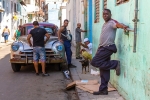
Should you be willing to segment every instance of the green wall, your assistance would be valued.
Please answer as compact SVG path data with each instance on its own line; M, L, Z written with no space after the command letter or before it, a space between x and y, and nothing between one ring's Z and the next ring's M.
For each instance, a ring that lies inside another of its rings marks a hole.
M115 86L118 90L121 95L127 100L150 100L150 49L150 43L149 45L150 37L150 27L149 22L150 24L150 17L149 19L150 13L149 8L150 1L148 0L139 0L139 12L138 16L139 20L138 24L137 43L137 49L136 53L133 53L133 45L134 33L130 31L129 35L125 35L123 30L119 29L117 30L116 41L115 40L118 49L117 53L112 55L112 59L120 60L121 62L121 76L116 76L116 75L115 71L111 70L111 81L110 79L111 84ZM127 25L129 25L129 27L133 29L135 24L131 21L134 19L135 1L136 0L129 0L129 2L116 6L115 1L117 0L107 0L107 8L112 10L112 18L118 21ZM103 1L104 0L100 0L100 22L98 23L94 23L94 18L93 21L93 57L97 49L99 42L100 35L102 26L104 22L102 17ZM94 4L93 6L93 17L94 15Z

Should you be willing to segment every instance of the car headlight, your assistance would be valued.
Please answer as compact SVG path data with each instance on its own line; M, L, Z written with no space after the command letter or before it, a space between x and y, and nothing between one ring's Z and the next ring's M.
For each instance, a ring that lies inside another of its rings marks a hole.
M19 49L19 45L12 45L11 47L13 51L17 51Z
M58 51L62 51L63 49L63 45L59 45L56 47Z

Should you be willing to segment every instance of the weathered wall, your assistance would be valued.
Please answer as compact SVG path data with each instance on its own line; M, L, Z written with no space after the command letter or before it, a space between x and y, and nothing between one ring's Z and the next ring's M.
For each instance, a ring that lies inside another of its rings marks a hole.
M111 71L111 82L118 90L121 95L128 100L150 100L150 77L149 79L150 73L150 60L149 62L150 54L150 50L149 41L150 33L149 35L150 30L149 25L150 20L148 17L150 14L148 10L149 8L150 1L146 0L139 0L139 20L138 24L137 43L137 52L133 54L133 44L134 34L130 31L129 35L125 35L123 30L119 29L117 30L116 41L115 40L118 50L117 54L112 55L112 59L116 59L121 61L121 75L117 77L115 71ZM112 18L117 20L122 23L126 24L130 26L130 28L134 28L134 24L132 21L134 18L135 0L129 0L129 2L116 6L115 1L116 0L107 0L107 8L111 9L112 13ZM100 0L100 22L98 23L93 23L93 47L94 55L98 46L99 42L99 38L102 25L104 22L102 16L102 12L103 0ZM94 10L94 4L93 6L93 12Z
M66 15L67 13L66 17L69 21L68 29L71 30L71 34L73 35L73 41L72 41L74 45L76 45L75 40L75 30L77 26L77 23L81 23L81 28L84 29L84 9L83 2L82 2L78 0L70 0L66 5L66 13L67 11ZM82 40L84 36L84 32L82 35Z
M3 7L5 11L4 12L0 12L2 14L0 15L2 19L1 18L0 27L0 32L2 33L3 30L6 25L7 25L10 30L9 40L13 37L14 33L15 29L16 31L17 25L18 24L20 23L20 18L21 20L20 14L16 15L18 16L18 20L16 21L12 21L12 17L14 13L14 3L19 4L18 8L20 5L18 1L19 0L5 0L1 0L2 4L2 9ZM0 42L4 42L4 39L1 35L0 38ZM11 5L11 1L13 2L13 6ZM4 5L3 6L3 1L4 1Z

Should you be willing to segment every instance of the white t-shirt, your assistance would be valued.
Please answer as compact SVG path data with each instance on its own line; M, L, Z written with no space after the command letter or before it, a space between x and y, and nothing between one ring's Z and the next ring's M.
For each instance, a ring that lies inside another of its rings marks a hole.
M92 54L92 43L89 43L87 46L89 47L84 49L89 53Z

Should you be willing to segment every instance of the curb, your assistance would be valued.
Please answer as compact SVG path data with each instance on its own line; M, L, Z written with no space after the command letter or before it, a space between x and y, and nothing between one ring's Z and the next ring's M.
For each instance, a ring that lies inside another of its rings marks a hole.
M75 86L75 90L79 99L80 100L89 100L88 95L85 91L81 90L76 87ZM70 72L72 80L75 81L77 80L81 80L76 70L76 68L70 68Z

